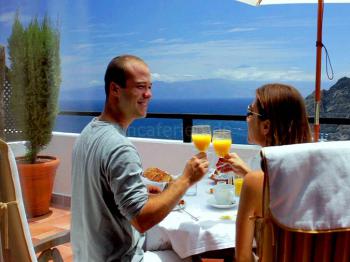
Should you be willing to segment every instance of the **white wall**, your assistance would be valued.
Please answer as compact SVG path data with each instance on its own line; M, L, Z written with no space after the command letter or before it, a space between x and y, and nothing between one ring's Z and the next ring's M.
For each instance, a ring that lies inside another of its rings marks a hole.
M196 152L192 144L180 141L152 139L138 138L130 138L135 145L141 157L144 168L151 167L158 167L165 170L174 175L181 173L187 160L196 153ZM74 143L79 134L73 133L68 133L54 132L53 137L49 145L42 153L43 154L56 155L60 160L60 164L57 171L53 190L55 194L70 196L71 194L71 156ZM251 158L257 155L259 151L259 147L250 145L233 145L231 151L238 153L244 160L249 162ZM24 149L24 145L22 141L21 143L12 144L11 147L14 151L16 156L23 155ZM216 158L212 148L210 148L208 156L212 166L214 166Z
M71 195L71 160L72 152L75 141L79 135L75 133L68 133L54 132L53 137L50 143L47 148L43 151L43 155L44 154L54 155L60 159L60 164L56 173L53 192L56 194L59 194L69 196Z

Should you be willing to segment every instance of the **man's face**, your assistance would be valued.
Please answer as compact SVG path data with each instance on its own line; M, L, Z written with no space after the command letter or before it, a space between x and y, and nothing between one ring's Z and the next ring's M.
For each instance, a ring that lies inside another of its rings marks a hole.
M126 84L125 88L121 89L120 103L121 109L124 112L125 116L131 119L134 119L146 116L149 102L152 96L151 88L152 86L150 72L147 66L141 62L135 61L130 61L128 65L128 70Z

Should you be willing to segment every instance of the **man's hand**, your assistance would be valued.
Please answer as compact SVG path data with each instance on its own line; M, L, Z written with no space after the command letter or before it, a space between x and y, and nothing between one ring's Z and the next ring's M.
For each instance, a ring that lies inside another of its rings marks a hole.
M208 170L209 163L207 157L206 153L199 153L188 160L184 169L183 175L178 178L174 182L170 183L167 189L158 194L150 194L148 201L146 203L138 215L131 220L132 225L140 232L143 233L150 228L161 221L175 207L180 200L183 195L190 186L197 182L205 175Z
M183 172L183 176L188 179L190 185L192 185L197 182L206 174L208 170L209 162L206 153L202 152L201 152L189 159L187 162Z

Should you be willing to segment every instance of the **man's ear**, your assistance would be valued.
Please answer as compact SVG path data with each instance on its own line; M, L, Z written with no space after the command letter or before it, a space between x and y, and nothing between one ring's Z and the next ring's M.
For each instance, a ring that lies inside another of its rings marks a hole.
M113 96L117 96L117 98L120 94L120 91L121 87L117 84L113 82L110 82L109 90L109 94Z
M270 120L265 120L261 122L262 132L264 136L267 136L270 131L270 124L271 126Z

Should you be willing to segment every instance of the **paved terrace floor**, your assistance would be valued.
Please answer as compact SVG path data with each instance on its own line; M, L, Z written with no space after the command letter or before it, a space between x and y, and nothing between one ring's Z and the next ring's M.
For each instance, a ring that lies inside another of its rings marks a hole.
M66 209L51 207L50 209L50 213L46 215L30 219L29 220L29 225L32 238L34 244L39 240L48 236L53 235L59 232L70 228L70 211ZM64 261L67 262L73 261L73 256L70 242L57 247L61 254Z

